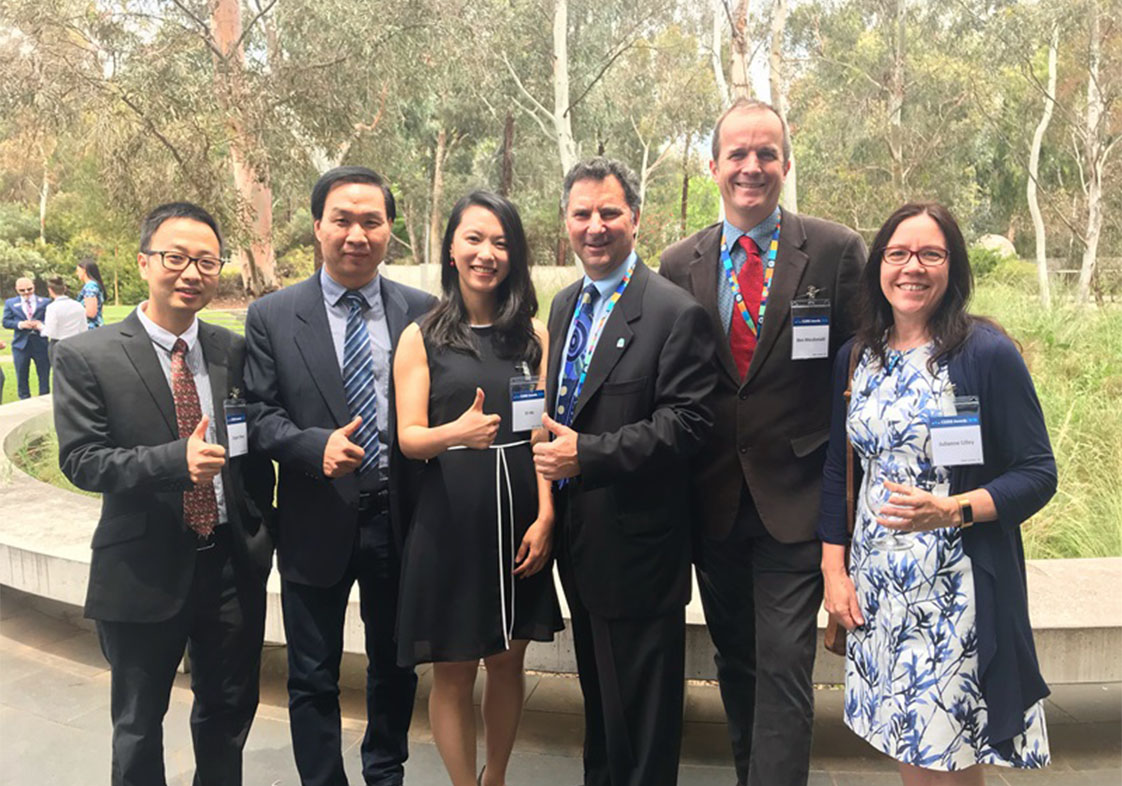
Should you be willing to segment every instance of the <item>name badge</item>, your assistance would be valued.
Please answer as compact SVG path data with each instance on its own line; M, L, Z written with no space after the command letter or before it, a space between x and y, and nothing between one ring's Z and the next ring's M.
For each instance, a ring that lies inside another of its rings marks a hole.
M227 444L228 456L231 458L243 455L248 452L247 410L245 399L234 398L224 401L224 411L228 446Z
M984 457L980 423L980 408L977 396L966 396L954 398L956 415L933 416L929 421L929 428L931 437L932 457L934 464L945 467L984 464Z
M542 417L545 411L545 390L538 387L539 378L532 376L521 376L510 379L510 386L512 425L512 430L516 432L528 431L542 427Z
M829 354L830 310L830 301L826 299L805 299L791 301L792 337L792 360L817 359L827 358Z

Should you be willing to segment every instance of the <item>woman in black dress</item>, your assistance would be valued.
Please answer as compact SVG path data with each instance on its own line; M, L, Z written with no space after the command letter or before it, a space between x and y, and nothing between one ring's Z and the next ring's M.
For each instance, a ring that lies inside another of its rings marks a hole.
M454 206L442 243L442 302L420 322L405 329L398 346L394 367L399 446L407 457L426 461L404 550L398 625L399 661L404 665L434 662L429 711L434 738L454 786L475 784L476 741L472 692L480 658L488 671L482 704L487 761L477 781L488 786L503 786L523 702L523 659L529 640L548 641L562 626L550 568L553 511L549 484L534 471L530 442L542 438L539 413L533 418L535 402L544 400L545 327L533 318L538 305L529 274L527 244L518 213L508 200L487 192L473 192Z

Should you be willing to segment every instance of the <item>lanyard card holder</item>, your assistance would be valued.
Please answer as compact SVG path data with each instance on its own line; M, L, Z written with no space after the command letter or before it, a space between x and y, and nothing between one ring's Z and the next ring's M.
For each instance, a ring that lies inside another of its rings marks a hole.
M979 465L984 463L983 445L980 424L980 403L977 396L955 396L954 401L956 415L933 416L929 422L933 462L937 465L946 467L968 465Z
M539 379L535 376L524 375L511 378L510 385L512 428L513 432L523 432L542 427L542 419L545 409L545 390L538 387Z
M243 455L248 452L247 410L245 400L241 398L231 398L223 401L228 445L228 454L231 458Z
M805 298L791 301L792 337L792 360L820 359L829 357L830 300Z

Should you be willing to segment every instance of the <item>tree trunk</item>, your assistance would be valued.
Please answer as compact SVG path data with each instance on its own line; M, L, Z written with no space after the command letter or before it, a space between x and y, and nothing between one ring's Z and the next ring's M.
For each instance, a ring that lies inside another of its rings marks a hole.
M505 118L502 151L501 176L499 194L509 198L512 189L513 173L513 156L514 118L513 113L508 111Z
M905 96L906 17L905 0L895 0L895 30L894 53L889 110L889 145L892 164L893 185L899 202L906 201L905 170L903 147L903 126L902 115Z
M215 45L222 57L215 56L215 87L218 100L227 118L233 174L239 198L239 210L250 237L248 248L239 249L243 282L249 295L260 296L278 288L275 271L275 254L272 242L272 197L267 153L262 142L246 121L242 111L251 103L244 70L245 64L244 52L239 45L242 32L240 0L211 0L211 19Z
M44 154L42 159L43 165L43 172L40 190L39 207L39 240L41 244L45 244L45 224L49 191L49 158Z
M689 187L690 179L690 152L693 133L688 132L684 143L683 156L682 179L680 214L680 228L679 239L685 237L687 228Z
M1101 26L1098 0L1092 0L1089 4L1090 47L1087 93L1086 126L1084 142L1087 177L1087 217L1085 235L1085 244L1080 272L1077 299L1078 303L1085 304L1089 302L1096 263L1098 242L1100 238L1103 218L1102 199L1102 183L1105 160L1105 153L1102 135L1105 104L1099 81L1101 56Z
M573 136L569 103L569 85L567 39L568 22L567 7L568 0L555 0L553 27L553 40L554 60L553 71L554 103L553 120L559 153L559 158L563 174L567 174L578 159L577 147Z
M418 244L414 215L411 202L403 202L404 212L402 217L411 248L412 260L414 264L423 264L423 253L419 253L420 246Z
M1034 133L1030 152L1029 173L1027 184L1027 199L1035 233L1035 253L1040 297L1044 308L1051 309L1050 287L1047 267L1045 226L1038 202L1037 194L1040 152L1044 135L1049 124L1054 110L1054 101L1057 79L1057 54L1059 27L1054 25L1048 53L1048 79L1044 113Z
M747 25L748 0L738 0L733 19L731 38L731 65L730 69L732 100L740 98L750 98L752 94L750 81L749 66L749 45Z
M430 203L429 247L430 251L429 258L432 262L439 263L441 258L441 213L440 206L442 201L444 188L443 175L443 163L445 156L447 138L446 129L440 128L437 135L437 139L433 162L433 173Z
M784 124L787 125L788 109L786 82L782 57L783 40L788 11L787 0L773 0L769 53L769 84L772 104L777 110ZM797 177L793 150L789 160L790 165L781 196L781 201L784 208L797 213Z
M710 51L710 59L718 94L722 107L726 107L731 103L729 87L726 79L721 55L722 51L725 10L724 0L712 0L712 11L713 15L711 32Z

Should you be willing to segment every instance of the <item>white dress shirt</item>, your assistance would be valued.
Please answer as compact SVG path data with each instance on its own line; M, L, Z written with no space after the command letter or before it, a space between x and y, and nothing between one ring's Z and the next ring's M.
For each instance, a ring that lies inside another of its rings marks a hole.
M85 310L83 305L65 295L60 295L47 306L45 320L40 332L45 339L60 340L88 331Z

